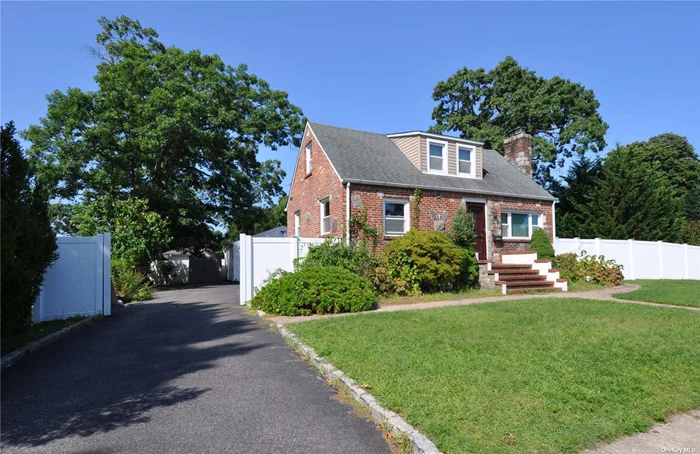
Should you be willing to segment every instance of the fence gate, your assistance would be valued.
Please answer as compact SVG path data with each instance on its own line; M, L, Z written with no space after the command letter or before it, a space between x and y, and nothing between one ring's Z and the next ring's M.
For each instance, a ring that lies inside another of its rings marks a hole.
M40 295L34 306L34 323L80 315L111 314L110 260L111 235L107 233L89 237L57 237L58 251L58 258L47 271Z

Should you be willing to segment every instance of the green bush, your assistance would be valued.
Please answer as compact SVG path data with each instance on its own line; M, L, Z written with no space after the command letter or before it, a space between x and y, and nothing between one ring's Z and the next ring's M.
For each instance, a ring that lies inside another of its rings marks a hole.
M530 250L536 251L538 255L538 259L553 259L555 256L555 252L553 247L550 241L548 236L544 230L540 229L536 229L533 233L531 240Z
M385 249L385 258L390 267L397 264L402 267L406 267L414 273L420 290L425 293L439 291L454 291L471 285L479 275L473 250L458 248L445 233L433 231L421 231L414 229L403 236L392 240Z
M117 296L124 300L125 302L147 300L152 297L152 287L146 280L144 275L134 269L132 265L127 261L122 259L117 259L112 261L111 266L111 272L112 280Z
M32 308L39 294L46 270L56 258L56 240L48 213L49 199L47 195L37 184L34 170L24 156L19 143L14 137L15 125L11 122L1 128L1 169L2 175L0 185L1 199L0 206L2 231L0 249L2 263L0 281L1 303L0 307L1 319L0 330L4 336L20 333L32 323Z
M376 269L380 265L379 261L368 249L365 242L360 242L356 244L346 244L345 242L331 239L328 239L319 245L310 247L307 256L296 263L295 270L301 270L307 267L334 266L340 267L348 270L364 278L372 280Z
M613 260L606 260L604 256L588 256L585 251L581 251L580 257L573 253L569 253L557 255L555 259L554 266L559 270L561 278L573 281L584 281L607 286L615 286L620 284L624 277L622 272L623 266L618 264Z
M469 212L464 208L460 208L456 213L451 222L451 228L448 234L453 243L459 247L466 249L473 249L476 238L475 225L475 218L473 214Z
M251 303L252 307L268 313L292 316L301 315L321 314L365 311L377 307L377 295L371 282L343 268L331 266L323 267L306 266L294 273L283 274L279 277L270 281L256 293Z

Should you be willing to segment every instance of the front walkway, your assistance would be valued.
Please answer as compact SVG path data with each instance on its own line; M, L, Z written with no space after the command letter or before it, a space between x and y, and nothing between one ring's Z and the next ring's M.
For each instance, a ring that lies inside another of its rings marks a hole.
M502 296L484 297L463 300L430 302L407 304L402 304L383 306L373 311L357 313L348 313L291 317L287 316L270 317L270 321L280 324L295 323L313 320L317 319L382 312L389 312L428 309L453 306L460 306L503 301L550 298L575 298L612 301L619 303L644 305L696 311L700 311L700 307L677 306L613 298L613 294L630 292L639 289L640 285L632 284L623 284L619 286L584 292L559 292L531 294L514 294Z
M318 378L316 371L287 346L282 337L238 306L238 286L223 285L157 292L155 300L116 310L115 314L89 326L22 359L2 372L0 450L4 453L27 452L74 453L210 453L389 454L389 447L373 423L354 416L353 408L340 402L331 388Z

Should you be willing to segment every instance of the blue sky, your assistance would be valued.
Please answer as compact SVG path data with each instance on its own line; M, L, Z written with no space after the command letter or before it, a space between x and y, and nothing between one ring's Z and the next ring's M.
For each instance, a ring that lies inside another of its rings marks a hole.
M79 2L2 2L1 122L13 119L22 130L46 114L46 93L67 87L94 88L95 62L81 48L92 43L99 30L98 17L125 14L158 31L164 44L218 54L229 64L247 63L250 71L267 80L272 87L287 91L292 102L301 107L309 120L381 133L428 128L432 123L432 87L464 66L492 68L508 54L546 78L559 74L592 89L601 103L600 114L611 125L607 136L608 149L618 142L627 143L670 131L686 136L699 152L700 148L700 3L321 3L143 2L135 3ZM297 151L285 147L275 152L264 150L261 158L279 158L288 174L284 187L288 188Z

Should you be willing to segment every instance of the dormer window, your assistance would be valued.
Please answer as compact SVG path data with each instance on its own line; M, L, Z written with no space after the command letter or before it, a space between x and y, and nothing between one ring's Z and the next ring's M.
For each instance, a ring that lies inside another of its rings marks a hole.
M428 160L427 164L429 173L447 174L447 142L429 140L427 141L428 147Z
M475 157L476 153L474 148L461 145L457 145L457 174L464 177L475 178L476 176L476 166L474 162Z
M312 169L312 142L310 141L306 144L305 151L306 173L306 174L310 174Z

